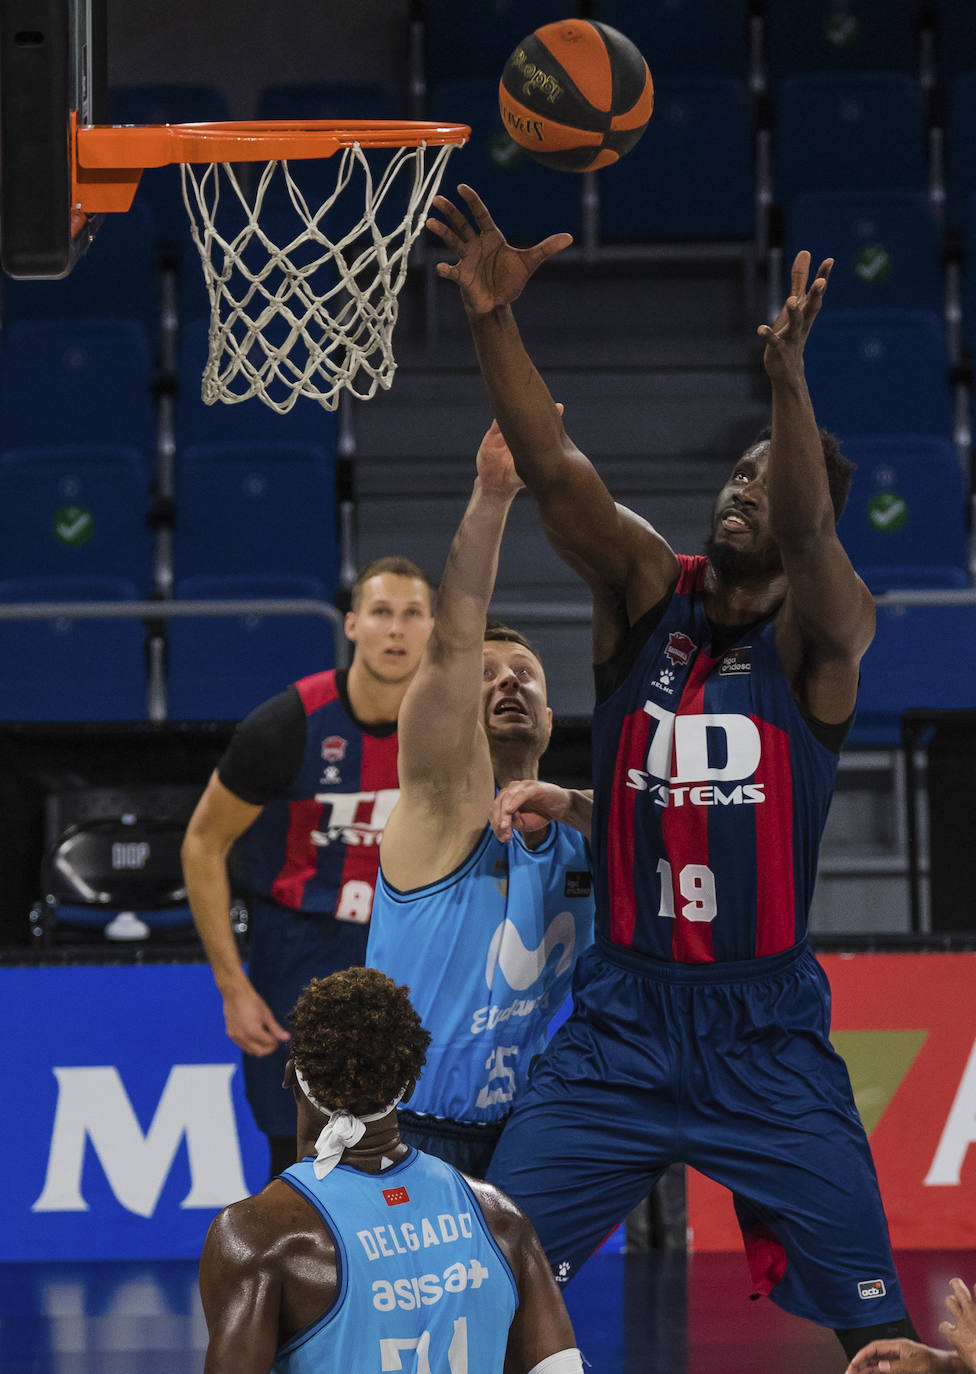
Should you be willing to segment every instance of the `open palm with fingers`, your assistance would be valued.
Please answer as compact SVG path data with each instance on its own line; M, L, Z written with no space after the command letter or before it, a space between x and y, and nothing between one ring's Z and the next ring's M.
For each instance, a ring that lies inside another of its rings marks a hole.
M812 285L807 289L811 260L809 252L803 250L796 255L791 272L791 292L773 325L760 325L757 331L765 343L764 365L770 377L785 375L787 371L801 367L804 346L811 327L820 309L833 265L833 258L822 261Z
M485 205L471 187L462 184L458 189L470 212L471 220L448 198L438 194L431 203L442 219L429 218L426 225L457 257L457 263L439 263L436 270L441 277L456 282L460 288L465 307L471 316L486 314L517 299L534 272L547 258L569 246L573 237L566 233L554 234L532 248L518 249L507 243L492 219Z

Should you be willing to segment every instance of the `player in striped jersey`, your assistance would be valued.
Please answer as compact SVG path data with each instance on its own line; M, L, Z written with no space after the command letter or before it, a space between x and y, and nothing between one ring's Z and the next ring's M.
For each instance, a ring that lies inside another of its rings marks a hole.
M285 1018L309 978L363 963L383 826L397 796L397 712L432 629L432 591L421 569L403 557L374 560L357 578L344 628L354 647L350 668L313 673L255 709L239 726L191 817L183 846L184 873L193 914L222 998L228 1036L242 1049L247 1097L258 1126L269 1139L272 1178L294 1161L294 1103L281 1084L287 1058ZM232 861L238 885L245 890L251 919L247 974L230 925L228 859L235 844Z
M287 1070L297 1106L299 1161L257 1195L227 1207L210 1227L201 1259L200 1288L209 1335L205 1374L330 1374L334 1371L424 1369L463 1374L571 1374L583 1374L568 1314L531 1224L503 1194L400 1142L396 1107L420 1072L429 1039L404 988L375 970L354 968L310 983L294 1008L293 1056Z
M615 503L593 466L567 437L557 408L521 341L510 306L539 264L571 240L559 234L526 251L510 248L473 190L460 188L471 218L439 196L431 226L458 259L437 269L459 286L496 416L553 545L590 585L594 600L594 847L597 941L577 967L574 1014L558 1032L511 1117L488 1172L532 1217L558 1277L566 1280L671 1161L689 1163L733 1190L756 1295L835 1329L849 1357L872 1336L913 1336L894 1266L875 1170L844 1065L829 1044L829 988L806 942L806 925L821 836L836 775L837 754L855 711L860 661L874 634L874 603L836 536L851 472L833 440L818 430L803 372L804 343L822 303L832 261L825 260L809 287L810 254L796 256L790 295L773 326L759 326L772 396L772 426L741 455L716 503L706 557L679 557L647 522ZM546 799L535 792L516 804L546 814Z

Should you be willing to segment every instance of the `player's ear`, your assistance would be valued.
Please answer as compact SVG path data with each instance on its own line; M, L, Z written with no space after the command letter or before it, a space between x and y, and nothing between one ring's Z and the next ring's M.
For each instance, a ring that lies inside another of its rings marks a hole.
M351 610L346 613L344 621L344 632L348 640L355 643L356 635L357 615L355 611Z
M412 1079L408 1085L398 1105L404 1105L409 1101L413 1094L416 1086L416 1079Z
M297 1086L297 1079L295 1071L295 1064L293 1059L289 1058L286 1063L284 1071L282 1086L285 1089L290 1089Z

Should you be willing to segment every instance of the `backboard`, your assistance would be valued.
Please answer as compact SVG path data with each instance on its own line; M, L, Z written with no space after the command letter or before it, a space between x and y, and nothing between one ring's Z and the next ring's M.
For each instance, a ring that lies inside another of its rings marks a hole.
M6 274L17 277L64 277L90 241L99 220L77 211L72 199L72 120L83 126L106 120L106 0L4 0L0 7L0 265Z

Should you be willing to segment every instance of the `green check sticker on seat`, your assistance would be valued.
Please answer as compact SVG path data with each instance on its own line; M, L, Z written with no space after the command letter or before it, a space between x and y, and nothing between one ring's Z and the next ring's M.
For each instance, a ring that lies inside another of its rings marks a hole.
M892 492L879 492L870 498L867 507L868 520L875 529L883 533L894 533L900 531L906 524L908 517L908 507L903 498Z
M76 547L85 544L93 537L94 523L91 512L81 507L70 505L57 508L53 518L53 531L57 540L63 544Z
M892 263L890 252L881 243L873 243L864 246L858 253L854 262L854 274L860 281L871 284L886 280L890 275Z

